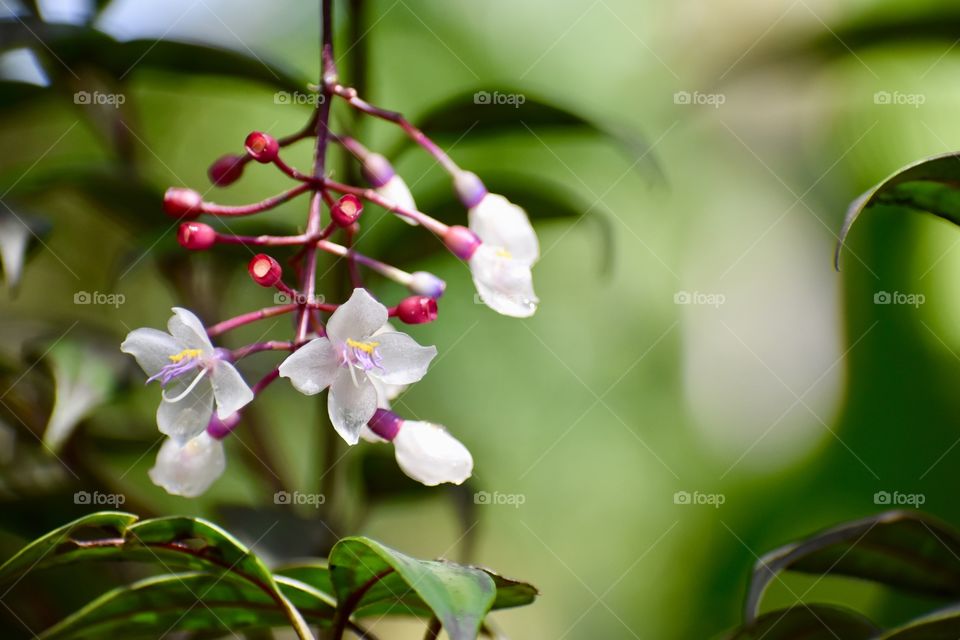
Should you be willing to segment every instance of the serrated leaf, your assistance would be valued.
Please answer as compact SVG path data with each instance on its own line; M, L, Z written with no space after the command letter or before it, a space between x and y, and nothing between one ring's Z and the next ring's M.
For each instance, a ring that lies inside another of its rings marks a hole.
M822 575L841 575L876 582L903 590L929 596L960 597L960 532L929 516L915 512L891 511L836 527L802 541L785 546L763 556L755 565L744 617L749 621L756 617L762 597L767 587L783 570Z
M78 424L109 397L116 384L115 370L94 346L65 339L59 341L47 351L46 357L52 370L55 389L55 402L43 436L43 442L52 452L58 452Z
M801 605L788 609L768 612L756 620L726 636L726 640L796 640L800 638L804 640L867 640L874 637L879 630L871 621L860 614L846 609L824 605Z
M352 537L343 539L333 547L329 560L331 579L339 605L338 614L342 622L355 611L358 616L364 615L364 610L382 612L382 607L407 609L416 614L417 604L424 603L441 622L451 640L471 640L477 637L483 619L494 603L496 596L496 587L493 579L482 570L442 561L429 561L415 559L367 538Z
M248 583L226 580L208 573L192 572L151 577L108 592L40 634L37 640L69 640L106 637L149 640L177 632L202 632L233 634L237 632L286 626L288 622L285 612L266 594ZM335 610L333 598L295 580L282 578L277 581L281 589L309 623L323 627L329 626Z
M835 267L839 270L840 256L846 239L853 224L863 212L869 209L884 207L899 212L928 212L960 226L960 153L948 153L927 158L903 167L853 201L847 210L835 250Z

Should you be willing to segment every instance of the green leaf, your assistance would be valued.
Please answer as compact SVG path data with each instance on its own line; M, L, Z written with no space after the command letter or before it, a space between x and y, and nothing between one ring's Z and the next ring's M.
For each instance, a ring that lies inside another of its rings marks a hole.
M950 607L919 618L894 629L888 631L879 637L878 640L955 640L960 634L960 606L955 605Z
M747 621L754 619L767 586L784 570L820 575L829 574L858 578L929 596L960 597L960 532L929 516L915 512L893 511L851 522L826 531L806 540L785 546L762 557L755 566L745 612Z
M796 640L800 638L804 640L867 640L874 637L879 630L870 620L855 612L837 607L822 605L801 605L788 609L769 612L727 636L725 640Z
M52 452L58 452L77 426L91 411L105 402L112 392L116 383L115 372L108 359L92 345L65 339L59 341L47 351L46 357L52 370L55 388L55 402L43 436L43 442Z
M839 270L840 255L846 238L853 224L863 212L869 209L885 208L898 212L928 212L960 226L960 157L959 153L949 153L924 159L902 168L852 202L846 213L835 251L835 267Z
M412 558L367 538L352 537L343 539L333 547L329 560L331 578L339 605L338 620L341 626L354 611L359 616L390 611L395 607L401 610L407 609L416 614L418 603L424 603L441 622L451 640L471 640L477 637L482 621L496 599L496 587L493 579L482 570L442 561L429 561Z
M64 640L107 637L152 639L178 632L203 632L229 634L256 629L266 629L288 625L288 620L282 608L261 590L248 583L223 579L207 573L184 573L151 577L108 592L40 634L38 640ZM329 626L335 612L335 603L331 597L295 580L282 578L277 580L283 592L311 624L323 627Z

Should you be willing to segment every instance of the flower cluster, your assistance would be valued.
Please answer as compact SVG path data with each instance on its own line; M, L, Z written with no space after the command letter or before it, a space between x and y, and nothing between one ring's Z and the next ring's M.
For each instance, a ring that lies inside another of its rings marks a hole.
M213 185L224 188L240 179L249 161L274 166L294 182L293 188L256 203L239 206L214 204L193 189L171 188L164 195L163 210L180 221L177 239L186 250L203 251L220 244L240 244L261 252L290 246L298 250L291 261L297 284L287 284L280 261L267 253L256 253L248 264L248 274L259 285L284 293L287 303L266 307L207 326L189 310L175 307L165 332L145 327L131 332L121 346L162 389L156 423L166 439L150 472L151 480L172 494L192 497L202 494L225 470L223 441L242 421L243 410L265 387L281 376L307 396L327 391L327 410L332 427L351 446L364 441L393 443L398 465L407 475L427 485L464 482L472 473L473 460L466 448L440 425L403 419L390 410L390 401L425 375L438 350L423 346L387 323L390 318L409 325L433 322L438 316L437 300L445 293L446 282L426 271L410 273L358 252L354 245L369 204L431 233L469 267L480 300L501 314L528 318L538 305L530 271L539 256L539 242L524 210L502 196L490 193L476 174L460 169L440 148L398 114L375 107L338 82L335 72L328 69L320 89L325 95L304 130L279 140L257 131L245 138L244 153L225 155L212 164L208 173ZM364 114L394 122L437 159L451 176L452 186L467 211L467 226L450 226L418 210L412 192L384 156L370 151L356 140L329 130L330 103L337 99ZM310 196L305 232L289 236L240 236L197 220L202 216L217 218L254 215L301 196ZM259 342L232 349L215 347L212 340L238 327L280 314L294 315L294 336L288 341ZM343 304L318 303L317 255L322 251L345 259L353 291ZM368 186L357 186L335 182L324 173L327 149L334 144L342 146L360 165ZM246 356L263 351L287 352L285 358L257 383L248 386L235 365ZM377 300L365 286L362 270L367 268L407 288L411 294L390 308ZM282 149L304 138L316 141L315 165L310 173L303 173L281 159Z

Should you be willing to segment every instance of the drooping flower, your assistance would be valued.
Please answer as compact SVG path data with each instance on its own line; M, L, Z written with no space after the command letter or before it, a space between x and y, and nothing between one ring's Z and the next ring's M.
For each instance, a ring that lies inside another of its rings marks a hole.
M134 356L151 381L158 380L163 387L162 400L157 413L157 423L160 431L182 443L202 433L209 423L215 405L217 418L226 419L251 401L254 395L233 365L227 361L225 352L214 348L203 325L195 315L186 309L173 308L174 314L168 322L168 333L150 328L142 328L132 331L121 345L121 350Z
M154 466L148 473L151 480L170 494L186 497L196 497L204 493L225 470L226 462L223 443L204 431L182 443L174 438L167 438L161 447Z
M539 258L539 241L525 211L502 196L488 192L474 173L462 172L455 180L457 191L468 210L469 229L480 242L473 247L462 227L452 227L447 243L457 255L468 261L476 288L482 301L495 311L512 317L529 317L535 313L539 300L534 292L531 269Z
M442 483L460 484L472 475L473 461L471 455L464 445L448 433L442 426L427 422L404 420L388 410L378 409L364 432L364 439L371 442L393 442L396 459L402 471L408 476L427 486L435 486Z
M315 339L295 351L279 367L280 376L289 378L296 389L309 396L330 388L327 406L331 423L348 444L356 444L362 427L370 420L377 408L378 397L373 379L388 385L405 385L421 380L437 352L434 346L422 347L407 335L399 332L375 333L387 322L388 310L363 289L356 288L348 301L333 313L326 327L327 336Z

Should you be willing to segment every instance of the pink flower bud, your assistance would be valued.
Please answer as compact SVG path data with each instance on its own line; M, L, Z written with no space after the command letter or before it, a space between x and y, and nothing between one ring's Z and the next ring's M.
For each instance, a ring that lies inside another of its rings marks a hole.
M202 196L198 192L191 189L171 187L167 189L164 195L163 204L164 211L170 216L178 218L195 218L201 214Z
M208 177L213 184L220 187L224 187L233 183L241 177L244 169L244 162L242 157L234 154L228 154L221 157L212 164L208 169Z
M279 144L276 139L269 135L264 133L255 131L249 134L245 141L245 148L248 154L256 161L262 163L270 163L277 157L279 150Z
M217 233L212 227L206 224L198 222L186 222L181 224L178 230L177 239L180 245L187 249L196 251L209 249L216 243Z
M438 312L436 300L432 298L424 296L411 296L401 301L397 307L397 317L406 324L419 324L432 322L437 318Z
M444 243L453 254L464 260L469 260L473 255L482 242L478 236L472 231L465 227L457 225L449 227L443 238Z
M331 210L331 216L334 223L341 227L348 227L358 220L363 210L363 205L359 198L351 194L345 194L334 205Z
M399 432L404 420L390 411L382 409L377 409L373 416L368 422L367 426L378 436L388 441L392 441Z
M258 254L251 259L248 265L248 271L252 279L258 284L264 287L272 287L278 283L282 276L282 269L279 263L275 259L268 255L264 254Z

